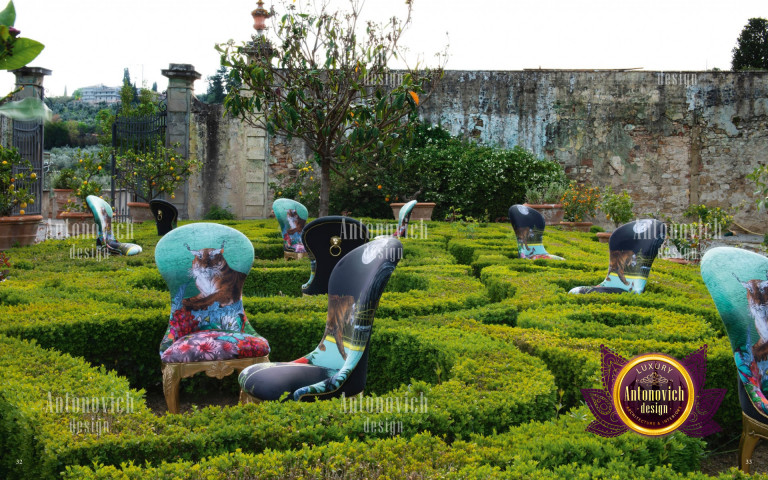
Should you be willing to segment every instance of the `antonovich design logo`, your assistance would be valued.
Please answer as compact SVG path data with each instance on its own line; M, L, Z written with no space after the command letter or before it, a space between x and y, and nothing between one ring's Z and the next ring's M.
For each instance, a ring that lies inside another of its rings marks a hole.
M706 366L706 345L681 361L662 353L648 353L627 360L601 344L603 389L582 389L582 394L596 419L587 427L587 431L606 437L619 436L629 429L646 436L657 436L666 435L678 430L691 436L702 437L719 431L720 427L712 419L726 393L726 389L704 389Z

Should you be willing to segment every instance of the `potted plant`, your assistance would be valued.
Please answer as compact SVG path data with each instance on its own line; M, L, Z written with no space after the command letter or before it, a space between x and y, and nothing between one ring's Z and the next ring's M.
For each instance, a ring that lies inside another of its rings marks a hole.
M25 215L25 209L29 204L34 203L34 197L28 188L37 181L37 174L31 171L32 167L29 161L23 159L15 148L8 148L0 147L0 250L8 249L15 245L24 246L33 244L37 235L38 224L43 220L42 215ZM19 215L13 215L13 210L19 206ZM14 166L20 167L16 173L14 173Z
M70 236L96 229L93 216L86 202L86 198L90 195L101 196L103 187L98 177L105 175L105 169L111 152L105 148L95 154L78 150L76 155L77 161L71 171L66 177L73 191L64 208L61 218L66 219L68 232Z
M698 220L690 223L682 223L672 222L667 217L667 240L677 249L678 257L668 258L666 259L679 263L698 263L703 253L710 245L713 239L721 238L723 232L727 230L733 220L734 209L725 210L719 207L710 207L703 205L692 205L683 213L684 217Z
M562 178L548 183L529 188L526 192L526 201L525 206L530 207L538 211L545 219L547 225L558 225L563 219L565 214L561 200L565 193L567 185Z
M588 187L572 181L561 199L564 210L564 217L565 221L560 223L566 229L576 230L584 232L588 232L593 222L584 221L588 218L594 217L597 211L600 200L600 193L598 187Z
M73 193L74 191L73 185L75 181L74 177L75 175L74 170L69 168L65 168L57 173L52 183L54 195L54 201L56 209L55 218L62 218L62 214L66 211L67 204L77 200Z
M628 192L624 190L620 193L615 193L610 186L602 193L602 200L600 208L605 215L607 220L609 220L613 223L615 228L631 221L634 217L633 211L634 203ZM600 242L607 243L612 232L597 232L597 237Z
M136 201L128 203L133 222L140 222L154 218L150 212L148 202L162 195L168 195L171 199L175 199L175 189L185 181L199 162L182 157L175 150L180 144L165 147L162 141L158 141L156 145L151 149L141 152L130 149L121 152L116 155L116 164L117 170L124 173L116 177L117 184L132 193Z

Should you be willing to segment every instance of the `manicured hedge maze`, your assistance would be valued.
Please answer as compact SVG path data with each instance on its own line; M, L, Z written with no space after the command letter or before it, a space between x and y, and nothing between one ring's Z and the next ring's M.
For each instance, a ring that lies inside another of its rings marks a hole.
M428 223L428 238L405 239L405 255L382 297L373 334L366 398L371 402L418 400L424 408L416 412L384 407L352 412L350 399L312 403L276 402L230 407L211 406L180 415L157 416L146 407L144 392L157 389L161 379L158 346L168 321L169 295L154 265L154 225L136 226L134 240L145 248L140 257L99 259L70 253L90 250L93 239L51 241L29 248L11 250L11 277L0 286L0 443L0 478L91 478L405 478L702 478L697 472L705 442L678 434L654 440L630 434L607 440L583 431L592 416L581 405L580 388L599 387L601 343L627 357L657 350L680 358L709 344L707 387L730 389L716 418L727 431L739 431L740 412L733 390L736 372L722 325L696 268L657 260L644 295L567 295L572 286L597 284L607 270L607 246L593 241L591 235L548 230L544 240L549 251L567 261L518 260L511 227L502 224L478 225ZM241 230L254 243L257 259L244 287L244 308L256 330L270 340L272 361L291 360L314 348L324 329L327 297L301 297L300 286L310 277L308 260L284 262L276 221L222 222ZM128 398L131 410L111 408L93 399ZM72 398L91 409L59 408ZM183 383L194 390L196 378Z

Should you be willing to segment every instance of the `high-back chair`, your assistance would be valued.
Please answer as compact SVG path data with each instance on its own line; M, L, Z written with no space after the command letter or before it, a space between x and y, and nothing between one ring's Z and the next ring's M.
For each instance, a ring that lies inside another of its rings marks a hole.
M178 214L178 210L174 205L167 201L159 199L149 201L150 209L156 221L157 232L159 236L162 236L174 229L177 225Z
M596 286L583 286L573 288L569 293L575 294L590 293L621 293L626 292L639 293L643 292L654 260L665 238L666 230L664 223L650 219L644 219L631 222L623 225L614 231L609 239L609 270L605 280Z
M142 248L138 245L130 243L122 243L117 241L113 233L112 227L113 213L111 206L105 200L93 195L86 196L86 202L90 209L94 217L98 230L97 246L107 249L109 253L113 254L130 256L138 254L142 252Z
M329 283L328 316L325 330L318 346L310 353L292 362L253 365L240 373L241 402L276 400L288 391L287 399L306 401L337 397L341 395L351 396L362 392L366 382L369 342L376 310L383 291L402 254L402 245L398 239L390 237L374 240L355 249L340 260L332 272Z
M331 273L338 262L348 253L370 240L368 229L359 221L351 218L340 216L327 216L316 219L305 226L302 235L302 242L311 260L311 274L309 279L302 287L302 293L306 295L328 294L328 283Z
M701 261L701 274L725 326L734 355L737 373L737 386L742 414L743 427L738 455L740 468L749 474L752 454L760 439L768 439L768 376L765 371L768 364L768 258L753 252L730 247L718 247L707 251Z
M563 258L555 255L549 254L543 246L543 235L546 223L544 217L535 209L522 205L511 205L508 212L508 216L515 232L517 241L519 258L524 259L547 259L564 260Z
M398 216L398 222L397 229L394 235L396 237L403 238L407 237L408 224L414 208L417 204L417 200L411 200L404 205L400 210Z
M257 334L246 318L242 302L242 287L254 260L254 249L248 238L237 230L223 225L211 223L195 223L176 228L167 234L158 242L155 252L156 263L171 293L171 312L168 327L160 345L160 354L163 371L163 385L166 402L171 413L178 413L178 394L180 379L205 371L208 376L221 378L255 363L268 361L269 347L267 340Z
M273 212L279 224L284 244L284 259L296 259L306 257L306 250L302 242L302 232L308 217L308 212L305 206L294 200L283 198L279 198L274 201L272 206Z

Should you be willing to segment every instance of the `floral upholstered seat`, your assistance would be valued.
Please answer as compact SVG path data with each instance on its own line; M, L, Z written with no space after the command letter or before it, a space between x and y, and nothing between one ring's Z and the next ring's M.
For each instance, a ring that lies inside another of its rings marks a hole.
M307 401L336 397L342 394L349 396L362 392L366 382L369 342L375 313L383 290L402 255L402 243L392 236L372 241L356 248L341 259L331 273L328 289L328 317L325 330L318 346L310 353L290 363L263 363L246 368L239 376L239 382L242 390L241 401L276 400L287 392L287 399Z
M631 222L623 225L614 231L609 239L609 270L605 280L596 286L582 286L571 289L569 293L573 294L594 293L621 293L626 292L639 293L643 292L653 263L665 238L666 228L662 222L650 219L644 219Z
M136 255L142 252L142 248L138 245L130 243L122 243L117 241L113 233L112 226L113 212L111 207L106 201L96 196L90 195L85 199L94 217L94 220L98 228L97 246L105 248L112 254L131 256Z
M272 207L275 217L278 221L280 227L284 245L284 258L289 259L302 258L306 256L306 251L302 241L302 232L308 217L308 212L305 206L295 200L280 198L274 201Z
M701 260L701 274L725 326L732 349L736 367L738 392L742 413L743 428L739 450L739 463L742 470L749 472L750 460L755 447L761 438L768 438L768 350L768 258L754 252L728 247L718 247L707 251Z
M256 362L267 361L270 349L267 340L258 335L246 318L242 302L242 287L254 260L254 249L247 237L235 229L222 225L210 223L196 223L171 230L158 242L155 252L157 266L171 292L171 312L167 329L160 345L160 357L163 365L164 389L169 411L178 412L178 387L180 379L203 370L210 376L221 378Z
M326 294L328 290L328 283L331 273L338 262L349 252L369 241L369 231L360 221L351 218L340 216L327 216L318 218L305 226L302 235L302 242L311 260L311 273L310 278L302 287L302 293L306 295Z
M555 255L549 254L543 246L543 235L546 223L544 218L539 212L532 208L522 205L515 204L509 208L508 216L515 232L517 241L519 258L524 259L547 259L564 260L563 258Z

